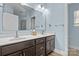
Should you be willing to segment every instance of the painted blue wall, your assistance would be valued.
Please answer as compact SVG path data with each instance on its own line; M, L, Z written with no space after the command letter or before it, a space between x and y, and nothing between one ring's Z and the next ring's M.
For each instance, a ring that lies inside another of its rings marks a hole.
M72 3L74 4L69 4L68 7L68 14L69 26L69 47L75 48L79 48L79 27L74 26L74 12L78 10L79 10L79 3Z
M66 47L65 46L65 38L63 37L65 37L64 33L65 35L64 31L64 27L63 24L64 26L65 14L65 4L59 3L61 4L56 3L58 4L54 3L56 4L48 4L47 7L49 11L49 14L47 16L47 32L54 32L56 34L55 45L55 49L61 50L64 51ZM50 27L49 24L53 25Z

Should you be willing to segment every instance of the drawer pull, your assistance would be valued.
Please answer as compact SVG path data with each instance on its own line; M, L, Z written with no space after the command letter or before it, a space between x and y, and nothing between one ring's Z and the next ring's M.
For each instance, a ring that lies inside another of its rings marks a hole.
M23 52L23 56L26 56L25 52Z
M44 47L39 48L42 50L43 48Z
M41 54L40 56L45 56Z

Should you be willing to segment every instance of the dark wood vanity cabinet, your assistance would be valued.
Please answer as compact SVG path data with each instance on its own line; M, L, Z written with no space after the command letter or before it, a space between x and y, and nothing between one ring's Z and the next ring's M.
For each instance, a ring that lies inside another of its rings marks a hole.
M46 39L46 55L47 55L54 50L55 46L55 36L48 36Z
M45 56L45 38L39 38L41 39L37 39L36 42L36 56Z
M23 50L23 56L35 56L35 46L34 46L27 48Z
M45 56L45 47L44 43L43 43L36 45L36 56Z
M27 40L29 41L25 41L17 43L11 44L4 46L1 47L1 55L6 55L4 56L10 55L14 55L18 56L19 55L23 55L23 51L22 53L23 49L26 49L34 45L35 45L35 41L33 40Z
M48 55L48 53L52 52L54 50L55 46L55 36L53 35L54 36L49 36L35 39L23 41L24 42L13 43L15 44L9 44L4 46L0 46L0 56L43 56Z
M4 56L22 56L22 54L23 56L22 51L17 51L19 52L15 52L11 54L7 55Z

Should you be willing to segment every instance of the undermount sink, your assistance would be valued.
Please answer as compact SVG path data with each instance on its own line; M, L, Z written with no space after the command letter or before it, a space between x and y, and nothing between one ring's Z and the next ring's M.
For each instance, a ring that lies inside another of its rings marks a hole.
M26 35L28 36L20 36L16 38L17 37L10 39L10 41L19 40L20 40L32 37L31 35Z
M14 38L9 41L17 40L26 39L25 37L24 37L22 38Z
M53 35L50 33L43 33L45 34L40 35L42 34L32 35L22 36L16 37L18 38L14 37L10 37L4 38L0 38L0 43L6 42L19 40L24 40L22 39L26 40L24 39L28 40L26 39L32 39L40 37L44 37L49 35Z
M16 38L17 37L10 37L0 38L0 43L5 42L13 41L16 40L20 40L28 38L31 38L32 36L33 35L28 35L26 36L20 36Z
M3 42L7 42L14 38L15 37L6 37L8 38L4 37L6 38L0 38L0 43Z
M22 37L19 38L9 37L7 38L0 38L0 43L5 42L17 40L25 39L25 37L20 38Z

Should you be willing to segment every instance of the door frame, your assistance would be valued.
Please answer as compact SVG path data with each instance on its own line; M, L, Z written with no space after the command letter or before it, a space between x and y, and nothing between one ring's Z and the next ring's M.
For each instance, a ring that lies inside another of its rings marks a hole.
M64 36L65 42L65 55L68 56L68 3L66 3L65 6L65 15L64 22L64 26L65 38Z

